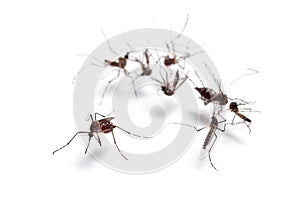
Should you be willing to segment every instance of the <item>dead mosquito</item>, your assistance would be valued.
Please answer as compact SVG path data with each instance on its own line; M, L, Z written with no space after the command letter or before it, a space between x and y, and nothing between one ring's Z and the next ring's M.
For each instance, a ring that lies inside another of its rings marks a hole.
M165 95L170 96L174 95L175 91L188 79L188 76L186 74L184 78L180 78L179 75L179 71L177 70L175 75L174 80L169 82L169 79L168 74L165 70L165 79L163 76L160 70L160 74L162 81L159 80L155 78L151 77L151 79L160 83L161 85L161 89ZM178 82L181 81L180 83Z

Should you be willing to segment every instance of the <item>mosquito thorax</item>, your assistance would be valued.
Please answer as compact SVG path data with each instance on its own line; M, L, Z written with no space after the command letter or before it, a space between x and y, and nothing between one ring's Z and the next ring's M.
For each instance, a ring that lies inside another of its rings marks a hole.
M211 125L215 126L216 127L217 127L219 123L216 117L214 116L212 116L211 119Z
M96 132L100 131L99 126L99 125L98 121L93 121L90 126L90 131L92 132Z
M219 99L218 100L220 105L226 105L228 102L228 98L226 94L222 93L219 94Z
M168 87L162 86L161 87L161 88L165 95L170 96L174 95L174 91L169 89Z

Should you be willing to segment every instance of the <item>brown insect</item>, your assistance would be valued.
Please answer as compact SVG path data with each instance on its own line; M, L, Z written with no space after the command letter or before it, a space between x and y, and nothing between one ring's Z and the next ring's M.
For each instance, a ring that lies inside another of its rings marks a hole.
M128 59L129 60L132 61L136 61L130 59L129 56L131 52L125 52L127 53L123 56L118 57L117 59L113 61L109 60L104 60L105 64L104 68L105 67L108 66L118 68L118 71L116 76L109 81L108 82L106 86L102 95L101 100L99 104L102 104L103 99L105 95L110 84L114 81L120 76L121 70L125 73L123 74L131 79L132 79L132 83L135 95L136 97L137 95L134 79L130 74L126 68ZM106 38L109 50L115 54L115 55L119 56L119 54L113 50L107 37L103 30L101 30L105 38ZM102 66L94 63L91 63L91 65L94 65L100 67Z
M92 114L90 114L88 119L87 120L91 119L92 121L91 125L90 126L90 131L81 131L76 133L70 140L67 144L54 151L53 154L69 145L76 136L80 134L88 134L89 138L87 146L85 150L85 154L86 154L92 137L94 137L101 147L102 146L101 141L99 135L101 133L105 134L112 133L114 143L119 152L124 159L128 160L128 158L123 155L116 142L115 136L114 133L114 129L117 128L121 130L130 135L137 137L147 138L148 139L152 137L147 137L134 134L131 133L115 125L111 122L114 118L115 117L107 117L98 113L94 113L94 120ZM99 120L96 119L97 115L98 115L104 118Z
M168 75L166 71L165 72L166 74L165 79L163 76L160 71L160 75L162 79L162 81L159 80L152 77L152 79L160 83L161 84L161 88L165 95L170 96L174 95L175 91L188 79L188 76L186 74L185 77L180 79L179 72L177 69L173 82L169 82L168 77ZM181 80L180 84L179 82Z
M248 103L243 103L231 102L229 106L229 110L234 113L234 115L231 123L228 124L231 125L237 125L242 123L246 125L247 126L249 130L249 134L251 133L251 129L250 127L252 120L247 117L244 115L240 113L243 112L261 112L259 111L255 111L250 108L239 108L239 106L244 105L250 104ZM241 118L243 120L240 122L234 122L235 118L235 116L237 116Z

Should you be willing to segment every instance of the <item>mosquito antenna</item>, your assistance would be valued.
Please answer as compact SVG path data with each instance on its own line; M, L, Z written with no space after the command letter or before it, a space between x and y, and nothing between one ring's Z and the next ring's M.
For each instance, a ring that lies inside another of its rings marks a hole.
M119 56L119 54L114 51L111 47L110 42L107 37L104 31L103 30L102 28L101 31L105 38L107 42L109 48L111 52L112 52L116 55Z
M245 76L253 75L259 73L259 71L252 68L246 68L246 70L252 71L248 73L246 73L240 76L230 83L231 86L237 81L241 78Z

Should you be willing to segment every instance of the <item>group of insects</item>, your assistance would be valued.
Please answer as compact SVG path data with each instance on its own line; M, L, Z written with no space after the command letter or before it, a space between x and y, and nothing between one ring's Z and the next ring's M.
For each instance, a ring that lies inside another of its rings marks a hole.
M191 54L187 43L186 52L180 52L176 51L176 42L181 36L188 22L188 17L181 33L174 38L166 42L166 51L162 53L154 48L146 48L135 50L131 49L121 55L115 52L103 31L109 50L117 56L114 60L106 59L100 62L96 57L91 58L99 63L92 62L91 66L110 68L117 69L116 76L108 81L103 92L99 103L100 105L111 83L115 81L122 74L131 79L133 89L135 96L138 96L135 86L135 81L139 78L148 76L155 82L159 84L163 95L169 96L173 96L180 87L187 82L193 84L195 94L199 96L200 101L203 101L204 106L213 105L213 112L211 115L211 120L209 125L202 128L198 128L192 124L179 123L173 122L176 124L193 128L196 132L200 132L206 128L210 128L201 148L208 153L210 163L213 168L217 170L212 161L211 156L211 151L214 146L217 139L217 131L225 132L226 125L233 125L244 124L248 129L250 134L251 130L250 126L252 121L243 112L258 112L251 109L242 107L252 103L238 98L232 98L226 95L222 90L220 80L214 79L218 87L218 91L210 88L204 84L196 70L192 71L200 84L196 84L189 76L190 71L186 72L186 61L191 57L204 52L202 51ZM114 132L115 128L119 129L129 135L139 138L149 139L152 138L135 134L124 129L113 123L114 117L107 115L103 115L97 112L93 115L89 113L87 120L91 120L90 131L79 131L63 146L54 151L53 154L59 151L69 145L77 135L82 134L88 135L88 143L85 149L86 154L93 136L101 148L102 145L99 134L112 134L114 144L120 154L125 160L130 160L121 151L117 144ZM234 115L232 121L228 124L226 119L222 116L222 112L231 111ZM137 65L139 69L134 71L129 69L131 64ZM153 77L153 70L159 70L159 77ZM235 122L235 116L240 118L240 122ZM202 63L208 70L209 66L205 63ZM102 119L97 119L98 115ZM254 73L258 72L251 69Z

